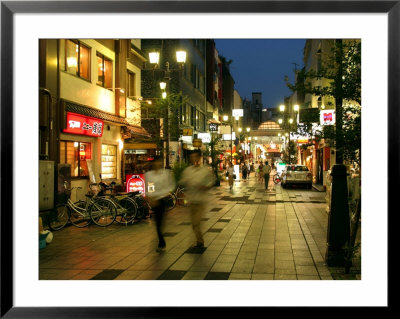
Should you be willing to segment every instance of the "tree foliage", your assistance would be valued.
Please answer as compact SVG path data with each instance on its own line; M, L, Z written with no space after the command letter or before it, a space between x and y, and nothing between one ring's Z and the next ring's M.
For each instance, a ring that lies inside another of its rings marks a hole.
M311 137L318 140L323 138L343 154L343 159L352 162L357 162L360 166L361 150L361 42L357 40L346 40L340 41L328 40L331 47L330 51L320 53L322 62L318 70L303 68L297 72L297 80L295 84L290 84L287 77L285 77L286 84L292 91L302 95L309 94L320 97L324 97L326 108L333 109L339 103L343 103L340 114L336 114L337 121L340 123L340 132L334 126L324 126L316 129L315 123L315 119L303 117L302 121L297 128L297 133L303 135ZM307 105L302 105L300 111L300 116L303 110L307 110ZM336 143L338 138L338 133L340 133L341 143Z

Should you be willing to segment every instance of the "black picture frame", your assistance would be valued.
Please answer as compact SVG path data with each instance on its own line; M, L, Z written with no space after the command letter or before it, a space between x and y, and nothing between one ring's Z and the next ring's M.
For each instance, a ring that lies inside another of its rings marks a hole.
M1 1L1 8L1 187L1 317L9 318L145 318L167 318L190 317L194 314L199 315L227 316L226 308L197 307L194 311L193 307L126 307L122 308L110 307L14 307L13 292L13 244L11 239L13 235L13 222L12 218L13 202L9 199L14 197L13 188L13 115L10 111L13 101L13 16L17 13L119 13L131 12L148 13L227 13L376 13L388 13L388 113L388 166L390 170L388 177L388 208L393 207L397 181L399 180L399 158L400 140L399 135L400 127L397 122L400 118L399 110L400 36L399 32L400 18L400 0L395 1ZM236 315L248 316L249 312L258 311L257 307L242 307L234 310ZM292 307L289 309L298 315L306 314L309 309ZM330 309L330 313L336 313L335 309ZM387 223L394 228L394 223ZM388 248L392 242L388 240ZM390 297L388 303L390 309Z

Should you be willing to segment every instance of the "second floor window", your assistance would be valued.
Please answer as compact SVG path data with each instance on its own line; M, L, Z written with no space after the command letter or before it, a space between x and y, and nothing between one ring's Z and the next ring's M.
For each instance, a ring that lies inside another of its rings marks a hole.
M83 45L80 41L74 40L66 40L65 45L65 59L66 57L65 65L65 70L66 72L88 80L90 80L90 48Z
M127 79L128 81L127 86L128 90L127 95L128 97L132 97L136 96L135 75L136 74L128 70L128 75Z
M97 84L103 87L108 88L112 88L113 71L112 68L112 61L103 55L99 53L97 53L97 63L98 75Z

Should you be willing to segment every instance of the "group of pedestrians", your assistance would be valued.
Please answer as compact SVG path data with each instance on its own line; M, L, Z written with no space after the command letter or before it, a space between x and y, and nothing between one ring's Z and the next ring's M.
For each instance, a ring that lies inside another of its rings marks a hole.
M204 241L200 225L201 218L204 211L207 200L206 191L214 185L215 179L210 169L205 166L200 165L201 157L200 152L193 152L190 156L190 161L191 165L184 170L178 184L185 187L185 197L189 205L192 225L196 241L193 247L198 248L204 247ZM172 171L162 167L162 158L159 157L154 159L151 165L151 170L145 173L146 183L152 183L154 191L147 193L147 199L155 215L156 227L158 238L158 245L156 251L161 252L166 249L166 242L163 235L163 226L166 205L165 202L169 193L175 189L176 183Z
M268 190L268 186L271 172L272 168L267 161L265 163L256 161L256 162L253 166L255 173L255 177L258 182L265 182L265 189ZM228 179L230 190L234 189L233 188L233 182L236 178L232 162L229 162L226 171L226 175ZM247 161L242 164L241 168L242 174L242 181L245 182L250 176L252 170L250 165Z

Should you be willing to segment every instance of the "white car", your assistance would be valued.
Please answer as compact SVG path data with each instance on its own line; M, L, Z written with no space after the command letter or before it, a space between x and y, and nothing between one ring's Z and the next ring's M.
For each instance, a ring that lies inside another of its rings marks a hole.
M312 175L307 166L303 165L288 165L283 169L282 173L281 182L282 187L285 188L289 185L299 184L306 185L307 188L311 189L312 187Z

